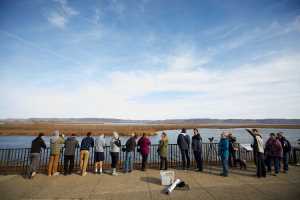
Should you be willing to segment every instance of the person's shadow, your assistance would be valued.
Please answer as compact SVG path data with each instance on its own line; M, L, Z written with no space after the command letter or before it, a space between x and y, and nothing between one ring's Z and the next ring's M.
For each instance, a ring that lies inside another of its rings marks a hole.
M153 177L141 177L140 179L145 182L158 185L161 185L161 180L159 178Z

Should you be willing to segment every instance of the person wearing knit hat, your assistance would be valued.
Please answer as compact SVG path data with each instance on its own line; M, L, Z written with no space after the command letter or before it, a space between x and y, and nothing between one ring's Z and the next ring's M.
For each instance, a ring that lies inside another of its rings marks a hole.
M59 175L59 172L57 172L58 164L62 146L64 143L64 138L62 134L61 136L58 130L56 130L53 132L53 136L50 139L50 156L48 168L48 176L55 176Z

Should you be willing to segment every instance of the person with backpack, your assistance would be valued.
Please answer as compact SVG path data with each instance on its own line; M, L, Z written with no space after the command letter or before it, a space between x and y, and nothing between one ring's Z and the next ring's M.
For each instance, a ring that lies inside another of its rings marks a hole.
M69 136L65 141L64 161L64 175L66 175L71 174L74 168L74 163L76 147L77 148L79 147L79 143L77 139L75 134L72 134L70 138Z
M277 137L281 143L283 150L283 154L282 158L283 164L283 172L286 173L287 173L289 168L288 165L289 161L289 157L291 150L291 145L289 141L284 137L282 132L278 132L280 133L277 133Z
M258 129L254 129L250 130L251 129L246 129L246 131L253 137L253 141L252 148L253 146L254 157L256 164L256 175L258 178L262 177L266 177L266 172L264 156L264 150L263 141L262 137L259 132Z
M89 157L89 150L94 147L94 140L91 136L92 133L90 132L88 132L86 137L82 139L80 150L80 166L81 174L82 176L86 176L87 174L86 170L87 168Z
M159 142L158 152L160 156L160 170L167 170L168 166L168 160L167 162L168 152L168 138L166 133L164 132L162 132L160 141Z
M111 150L110 151L111 157L111 161L112 175L114 176L118 175L116 170L119 158L119 155L121 146L121 142L119 138L119 134L117 132L113 132L113 136L111 140L110 145Z
M274 166L275 176L279 173L280 169L280 161L282 157L282 147L280 141L277 139L275 134L271 132L270 136L265 145L265 151L267 168L269 173L271 173L272 163L274 163Z
M46 145L42 137L45 135L43 133L39 133L39 135L32 141L30 155L30 164L29 168L28 175L29 178L33 178L36 174L37 169L39 164L40 158L40 153L42 148L45 149L46 149Z
M124 151L126 152L125 154L124 171L125 173L132 172L133 168L134 150L135 152L136 145L136 141L137 137L136 134L132 134L131 136L126 142Z
M190 168L190 159L189 155L190 143L190 136L186 134L186 130L187 129L183 128L178 136L177 140L177 144L179 147L181 153L182 163L182 169L185 170Z
M150 152L150 147L151 143L149 139L145 133L143 133L143 135L139 140L138 142L139 150L142 156L142 166L141 170L144 171L146 171L147 165L148 156Z
M192 148L197 165L197 170L199 171L203 171L203 167L202 154L202 137L201 137L199 132L198 129L194 128L196 129L193 130L194 134L192 137Z

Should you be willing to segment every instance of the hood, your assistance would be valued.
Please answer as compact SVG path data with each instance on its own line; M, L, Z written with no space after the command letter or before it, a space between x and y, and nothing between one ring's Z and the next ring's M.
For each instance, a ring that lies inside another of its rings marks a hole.
M179 133L179 135L181 135L185 136L187 134L185 133L181 133L183 132Z
M51 142L55 143L59 138L59 132L60 131L56 130L53 132L53 136L51 138Z

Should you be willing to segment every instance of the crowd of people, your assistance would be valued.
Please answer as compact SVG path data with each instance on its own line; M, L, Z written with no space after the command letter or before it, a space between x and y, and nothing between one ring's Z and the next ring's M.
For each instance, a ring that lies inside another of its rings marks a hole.
M74 169L75 152L77 148L80 148L80 169L79 173L83 176L87 176L87 168L90 156L91 149L94 148L94 174L103 173L103 162L105 158L104 150L106 145L104 134L92 137L90 132L83 138L80 145L74 133L65 139L64 135L58 131L54 131L53 136L50 137L50 155L48 165L48 176L55 176L59 175L58 166L62 149L64 146L64 175L68 175L72 173ZM263 139L258 129L246 129L249 134L253 137L253 145L252 143L254 161L256 166L256 173L257 177L266 177L267 172L271 174L274 165L274 175L280 174L281 164L282 160L284 174L288 171L289 154L291 150L291 143L284 137L282 132L276 133L271 133L269 138L264 146ZM137 135L133 134L128 138L123 148L121 142L118 132L113 132L110 143L111 171L111 175L117 175L117 167L119 160L119 156L121 151L125 152L125 159L123 163L123 167L124 173L129 173L133 171L134 154L135 150L141 154L142 158L141 170L144 171L147 169L147 162L150 151L151 141L145 134L138 139ZM181 156L181 167L184 171L190 169L191 164L190 153L191 148L196 163L197 171L203 171L202 138L198 129L194 129L192 139L187 133L186 129L182 128L177 138L177 144L179 148ZM239 145L232 133L228 131L223 131L218 144L218 155L221 161L222 169L221 176L227 177L229 173L229 167L236 167L238 162L246 168L245 162L238 157ZM29 178L35 177L38 168L41 150L47 148L43 138L43 133L41 133L32 141L29 172ZM157 152L160 158L160 170L168 170L168 137L166 133L162 132L159 142Z

